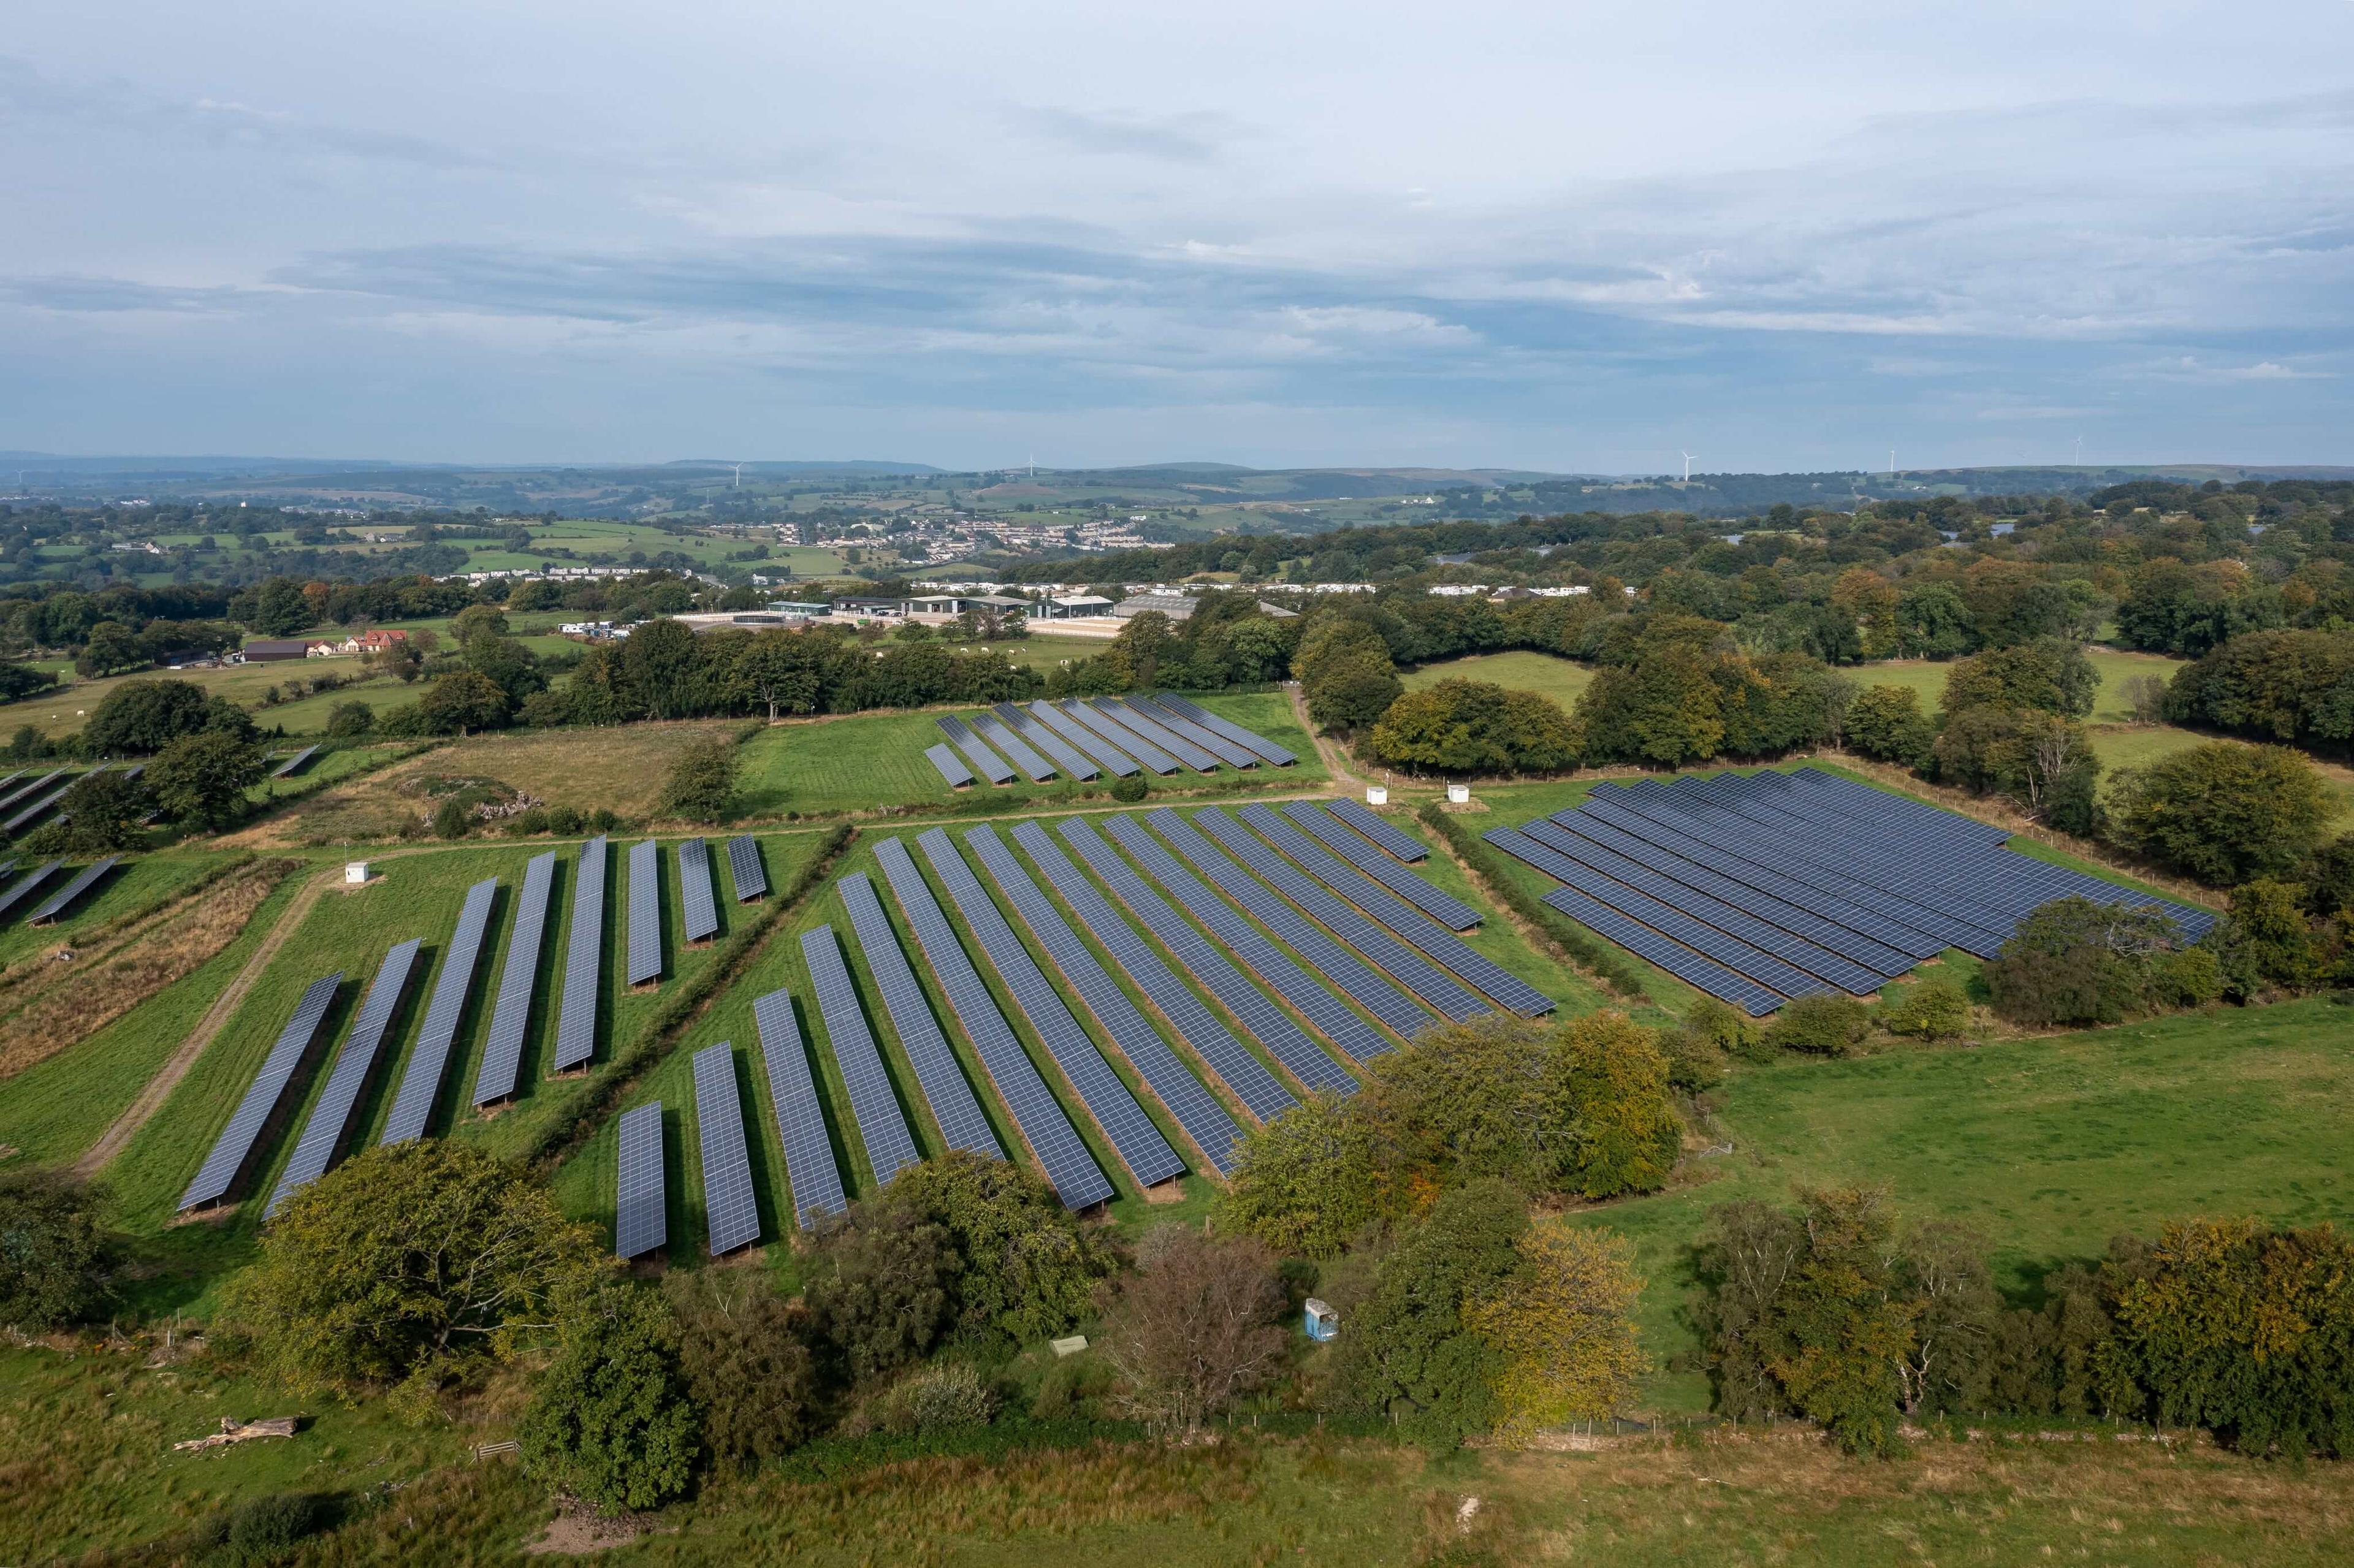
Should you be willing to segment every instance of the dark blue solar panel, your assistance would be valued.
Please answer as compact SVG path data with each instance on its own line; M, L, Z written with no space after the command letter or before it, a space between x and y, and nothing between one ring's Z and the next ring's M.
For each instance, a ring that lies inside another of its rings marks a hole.
M1155 773L1165 776L1178 772L1180 763L1149 740L1126 728L1107 714L1077 700L1061 704L1064 713Z
M969 722L973 730L1035 782L1044 782L1055 777L1055 771L1051 763L1006 726L989 715L974 715Z
M731 1044L724 1042L696 1052L692 1060L709 1251L715 1258L758 1241L761 1233Z
M932 893L899 839L887 839L875 845L876 858L955 1014L1043 1171L1068 1209L1080 1210L1109 1200L1116 1192L1023 1047L962 948Z
M1430 1024L1430 1016L1396 988L1321 931L1169 808L1160 808L1145 819L1203 876L1297 952L1324 979L1405 1039L1411 1039Z
M1355 800L1343 798L1324 802L1325 809L1369 840L1381 850L1398 860L1417 864L1427 857L1428 851L1425 845Z
M634 986L657 982L663 969L659 845L651 838L631 847L629 859L626 972L628 984Z
M265 1213L273 1215L295 1192L323 1176L349 1132L352 1117L379 1054L386 1033L415 968L419 941L413 938L390 948L372 982L336 1063L299 1137Z
M318 747L313 745L302 747L282 761L272 771L270 777L276 778L290 777L299 772L317 752Z
M1050 703L1034 700L1028 710L1042 726L1061 736L1067 744L1117 777L1131 777L1141 771L1137 763L1093 731L1081 725Z
M1189 700L1172 694L1156 694L1157 703L1246 747L1269 763L1280 767L1295 765L1297 758L1291 752L1261 736Z
M1101 1031L1119 1049L1200 1150L1223 1172L1231 1173L1240 1130L1231 1115L1184 1065L989 827L968 830L967 844L1084 1003Z
M1267 1120L1297 1102L1289 1091L1213 1013L1119 915L1035 821L1024 821L1013 828L1013 836L1048 879L1084 930L1109 952L1118 969L1140 987L1185 1042L1257 1118Z
M1004 1153L938 1023L889 924L872 885L864 873L854 873L841 880L839 890L862 951L904 1050L913 1066L947 1146L1002 1159Z
M577 865L574 895L552 1070L560 1073L586 1066L594 1054L596 1017L600 987L604 942L604 900L608 841L601 835L585 845Z
M1105 830L1183 909L1211 932L1227 951L1299 1012L1328 1039L1360 1062L1391 1049L1394 1045L1316 978L1310 976L1246 919L1187 871L1132 818L1106 818ZM1307 1084L1312 1065L1281 1053L1274 1043L1259 1036Z
M692 944L711 940L719 929L712 869L706 842L699 837L684 841L676 849L682 899L684 939Z
M1053 760L1070 779L1086 781L1100 777L1100 769L1093 761L1028 712L1012 704L997 704L992 710L1002 724Z
M1184 1173L1182 1160L1076 1022L941 829L932 829L918 836L917 843L1026 1019L1097 1125L1140 1185L1150 1186Z
M388 1145L423 1137L439 1093L463 1011L472 989L499 882L493 876L471 886L432 992L417 1044L409 1054L381 1140Z
M946 744L936 744L926 748L926 755L950 788L961 788L972 785L976 780L974 774Z
M832 929L822 925L803 934L801 944L826 1033L842 1075L876 1185L885 1184L905 1166L917 1163L920 1158L860 1004Z
M1014 770L994 753L958 719L952 716L944 715L936 719L936 725L980 774L998 785L1010 784L1015 777Z
M1096 698L1095 706L1109 715L1133 734L1139 735L1190 768L1202 772L1215 772L1220 759L1207 750L1168 729L1143 712L1115 697Z
M63 859L53 859L27 873L4 893L0 893L0 918L5 918L11 910L23 902L38 887L64 865Z
M736 898L739 903L749 902L765 896L769 889L757 839L748 834L731 837L726 846Z
M1194 824L1208 831L1234 857L1301 910L1445 1016L1459 1021L1494 1010L1492 1005L1299 870L1214 807L1195 813Z
M218 1203L230 1194L252 1157L258 1141L280 1106L314 1041L344 976L339 972L313 981L305 991L259 1072L179 1202L180 1212Z
M57 919L120 863L120 857L109 855L92 863L32 911L27 919L27 925L40 926Z
M846 1200L804 1043L789 991L779 990L755 999L754 1007L798 1224L806 1231L819 1219L843 1212Z
M1182 969L1204 986L1303 1086L1345 1095L1356 1092L1356 1080L1295 1024L1288 1014L1246 980L1222 951L1147 885L1141 876L1105 843L1087 818L1072 816L1058 824L1061 836L1125 906L1176 959ZM1244 1088L1250 1076L1239 1065L1229 1074L1221 1058L1197 1042L1196 1046L1256 1113L1267 1118L1283 1108L1268 1091ZM1155 846L1169 871L1193 886L1204 902L1215 899ZM1156 1002L1174 1020L1180 1001L1161 1001L1156 991ZM1354 1017L1327 993L1324 1001L1344 1016ZM1149 971L1118 953L1133 975ZM1024 822L1015 832L1028 845L1024 833L1035 825ZM1357 1028L1378 1044L1379 1038L1359 1022ZM1290 1094L1278 1082L1273 1086L1288 1104ZM1213 1017L1207 1024L1223 1031Z
M619 1118L616 1184L616 1253L626 1260L666 1246L666 1185L662 1103L656 1100L626 1112Z
M1422 876L1405 867L1313 801L1292 801L1283 807L1284 814L1352 869L1446 927L1458 932L1471 930L1482 922L1481 913L1428 883Z
M514 1094L528 1018L535 991L541 948L544 940L557 857L551 851L535 857L528 864L498 984L487 1041L472 1090L472 1103L479 1107Z
M1151 698L1132 694L1123 700L1128 707L1176 737L1236 768L1257 768L1261 759L1254 751L1200 725Z

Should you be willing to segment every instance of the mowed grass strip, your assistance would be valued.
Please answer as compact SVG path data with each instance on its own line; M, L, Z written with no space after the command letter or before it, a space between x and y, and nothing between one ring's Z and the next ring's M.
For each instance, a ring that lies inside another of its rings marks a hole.
M1470 655L1428 663L1400 674L1406 690L1423 690L1447 679L1463 679L1489 683L1511 690L1532 692L1552 699L1566 711L1572 708L1596 677L1591 667L1561 656L1531 650L1518 650L1496 653Z

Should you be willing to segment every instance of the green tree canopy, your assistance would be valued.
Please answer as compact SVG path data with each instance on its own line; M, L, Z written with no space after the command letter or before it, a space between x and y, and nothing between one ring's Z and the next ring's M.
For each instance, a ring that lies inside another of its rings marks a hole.
M246 790L261 778L263 762L260 747L227 730L213 730L189 735L166 745L142 779L158 809L172 820L217 832L240 820L247 808Z
M2211 884L2230 885L2258 876L2290 873L2317 848L2331 810L2323 782L2309 758L2287 748L2220 741L2200 744L2138 769L2121 771L2114 780L2107 808L2115 833L2126 845Z
M256 732L251 720L241 708L223 698L208 697L197 684L185 680L156 678L127 681L111 690L92 713L82 735L90 753L102 757L154 755L180 737L208 731L223 732L240 739L251 739Z
M685 1493L700 1446L698 1424L679 1363L677 1333L658 1291L615 1281L568 1310L562 1352L536 1382L534 1398L516 1430L525 1473L610 1512L656 1508Z

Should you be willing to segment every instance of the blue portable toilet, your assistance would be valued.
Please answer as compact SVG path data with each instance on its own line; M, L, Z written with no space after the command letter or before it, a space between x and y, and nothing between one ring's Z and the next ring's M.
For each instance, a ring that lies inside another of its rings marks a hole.
M1336 1336L1338 1330L1338 1315L1330 1305L1317 1298L1310 1298L1305 1304L1304 1326L1306 1334L1312 1341L1328 1341Z

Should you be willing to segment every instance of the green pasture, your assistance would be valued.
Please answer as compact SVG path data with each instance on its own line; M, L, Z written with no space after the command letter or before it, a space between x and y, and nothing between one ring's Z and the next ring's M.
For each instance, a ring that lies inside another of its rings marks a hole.
M1497 653L1477 654L1426 664L1400 674L1407 690L1423 690L1443 680L1458 678L1490 683L1510 689L1533 692L1555 701L1565 711L1573 708L1595 678L1591 667L1553 654L1532 651L1514 651Z

